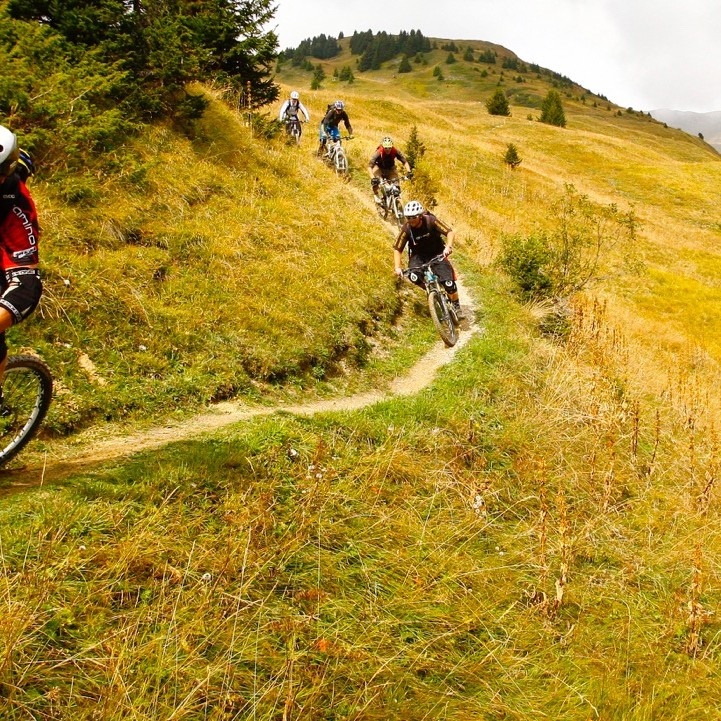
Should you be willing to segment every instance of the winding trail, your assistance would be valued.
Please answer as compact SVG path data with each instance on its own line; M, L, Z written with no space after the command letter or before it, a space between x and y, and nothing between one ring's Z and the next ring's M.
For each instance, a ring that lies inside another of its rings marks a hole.
M480 328L476 321L476 306L459 282L459 295L467 317L461 324L458 342L450 349L439 340L405 375L395 378L386 391L371 391L348 396L299 404L279 405L267 407L251 407L243 403L230 401L217 404L211 410L184 421L153 428L134 434L111 437L94 443L91 449L78 452L68 451L65 456L46 460L45 464L0 471L0 498L49 483L56 482L106 462L132 456L136 453L159 448L171 443L197 437L201 434L211 432L241 421L260 416L268 416L280 411L305 416L326 412L356 410L393 397L413 395L429 385L440 368L450 362L456 354Z

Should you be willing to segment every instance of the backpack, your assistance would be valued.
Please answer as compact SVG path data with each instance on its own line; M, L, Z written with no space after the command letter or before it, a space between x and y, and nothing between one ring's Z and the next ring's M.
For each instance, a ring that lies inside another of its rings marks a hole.
M390 157L394 162L397 156L397 151L395 147L392 147L391 150ZM383 146L379 145L376 152L380 153L383 158L388 157L382 152L383 150Z

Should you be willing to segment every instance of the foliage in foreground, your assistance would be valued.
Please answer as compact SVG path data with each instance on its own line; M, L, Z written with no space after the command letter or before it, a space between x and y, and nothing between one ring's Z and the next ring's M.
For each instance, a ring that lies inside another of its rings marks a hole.
M161 118L172 119L181 124L201 116L207 106L204 94L193 92L189 84L199 80L219 83L239 96L250 82L254 105L261 106L276 99L279 90L270 77L277 50L277 36L265 29L276 11L269 0L216 0L210 4L181 1L174 3L152 0L48 3L41 0L3 0L0 4L0 72L2 91L0 98L0 121L22 135L24 145L42 158L44 167L84 169L88 156L119 149L139 124Z
M487 333L470 344L429 393L377 405L367 411L310 420L281 416L77 478L66 488L43 491L5 503L0 514L0 599L7 610L0 623L0 706L7 721L36 717L86 719L259 718L396 720L547 717L583 721L589 718L696 719L721 703L721 687L713 670L719 661L718 574L720 547L716 486L702 480L719 460L679 416L640 402L633 389L619 334L606 326L597 308L579 312L572 341L549 356L545 368L522 338L523 326L506 299L485 285Z
M549 210L550 226L528 236L504 235L497 263L511 278L524 298L530 300L555 299L565 298L583 289L598 278L600 272L608 270L613 265L612 252L619 244L624 250L622 261L629 267L638 267L636 242L638 221L634 211L620 211L614 203L606 206L592 202L586 195L578 193L574 186L566 184L564 192Z

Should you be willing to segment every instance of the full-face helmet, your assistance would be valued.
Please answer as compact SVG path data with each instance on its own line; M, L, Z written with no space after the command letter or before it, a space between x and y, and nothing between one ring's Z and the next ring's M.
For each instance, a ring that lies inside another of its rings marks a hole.
M6 177L11 174L14 170L19 157L19 148L15 134L11 132L8 128L0 125L0 177Z

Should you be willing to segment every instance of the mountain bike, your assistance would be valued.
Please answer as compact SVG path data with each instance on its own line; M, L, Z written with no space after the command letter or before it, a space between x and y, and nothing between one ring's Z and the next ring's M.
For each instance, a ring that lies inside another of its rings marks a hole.
M291 118L286 119L285 123L286 133L294 140L297 145L301 144L300 143L302 132L302 127L300 119L291 117Z
M323 161L334 169L337 175L347 179L349 169L347 157L344 149L342 145L342 140L351 140L354 136L345 136L335 141L327 135L325 145L325 151L322 156Z
M379 186L381 202L377 204L377 209L379 214L383 220L391 219L400 228L403 224L405 220L403 213L403 204L401 198L400 180L408 180L408 176L402 176L392 180L381 178Z
M454 307L433 267L445 259L442 254L433 258L419 267L411 269L405 269L402 274L412 281L414 274L420 275L424 282L430 314L435 327L446 346L450 347L454 346L458 339L457 327L460 321Z
M28 355L9 356L0 393L0 467L18 454L36 434L49 408L52 397L53 380L51 372L45 362L36 357Z

